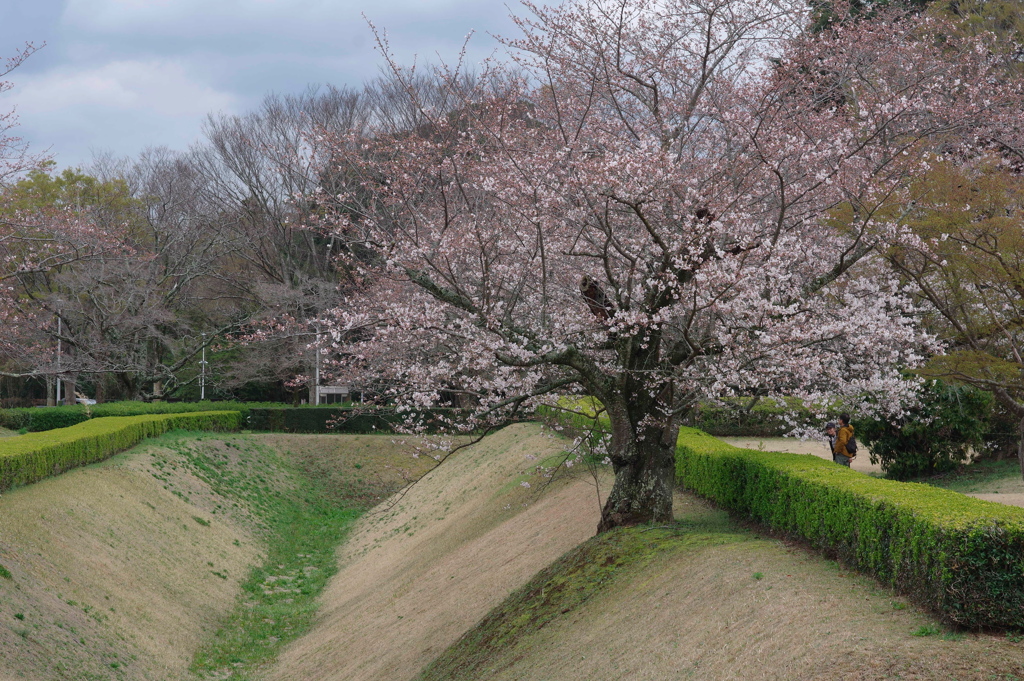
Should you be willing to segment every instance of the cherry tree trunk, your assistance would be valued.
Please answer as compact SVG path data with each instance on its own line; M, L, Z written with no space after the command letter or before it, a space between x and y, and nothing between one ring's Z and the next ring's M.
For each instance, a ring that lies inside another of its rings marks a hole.
M647 437L620 442L613 435L613 465L615 472L615 482L603 508L598 533L622 526L671 521L673 516L672 507L675 469L675 437Z
M63 379L62 388L62 400L64 405L74 405L78 403L77 396L77 375Z
M1024 419L1022 419L1019 426L1020 437L1018 445L1018 460L1022 478L1024 480Z

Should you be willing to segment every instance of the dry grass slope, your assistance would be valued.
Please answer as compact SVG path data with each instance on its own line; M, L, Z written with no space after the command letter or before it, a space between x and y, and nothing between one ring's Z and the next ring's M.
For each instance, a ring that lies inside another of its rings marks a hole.
M420 681L621 680L703 679L709 681L760 679L977 679L1024 679L1024 644L1002 635L942 631L931 617L916 610L869 578L859 576L801 546L757 535L690 495L677 495L677 525L659 529L636 528L592 539L563 558L557 568L541 574L499 607L424 671Z
M315 477L326 501L356 508L368 507L403 484L403 477L422 474L431 462L410 458L411 447L385 436L303 435L167 435L109 460L3 494L0 505L0 680L44 681L104 679L171 681L189 679L194 654L240 608L239 584L266 556L269 510L304 483L300 476Z
M156 479L149 468L150 449L144 446L135 452L4 494L0 502L0 562L11 572L11 579L0 580L0 669L10 677L38 681L105 679L149 679L170 681L184 677L193 651L235 601L237 582L260 556L260 548L244 524L210 512L214 496L202 482L180 471L165 474L178 485Z
M593 483L584 478L563 480L539 494L518 485L520 476L543 458L560 453L564 443L545 435L536 424L521 424L505 429L457 455L417 484L390 510L362 518L339 554L341 569L325 592L318 622L311 632L284 651L268 679L294 681L301 679L366 681L408 679L541 568L594 533L599 514Z
M1024 643L1012 636L944 631L889 591L798 545L760 535L692 496L677 496L677 522L666 528L635 528L593 538L599 510L592 478L566 477L540 490L531 471L539 460L559 454L564 444L530 423L501 431L457 455L385 509L363 517L339 552L341 569L324 592L316 622L308 634L292 643L260 678L275 681L351 679L495 680L604 679L1024 679ZM237 603L238 582L262 557L262 544L245 508L235 508L182 466L174 450L157 443L0 497L0 566L0 633L0 681L187 679L190 657ZM403 476L406 448L372 437L253 435L346 493L371 499ZM219 437L192 446L212 447L228 458L241 452ZM293 484L286 475L264 482L278 490Z

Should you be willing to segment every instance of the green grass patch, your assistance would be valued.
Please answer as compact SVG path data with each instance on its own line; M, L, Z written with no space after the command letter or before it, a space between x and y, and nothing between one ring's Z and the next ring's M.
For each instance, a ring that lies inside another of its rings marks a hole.
M182 461L193 474L207 482L215 492L251 512L251 520L268 546L265 563L252 569L241 585L242 592L233 611L193 660L192 669L200 678L243 680L252 678L256 671L274 660L282 647L308 631L317 609L317 598L336 571L335 550L354 522L375 500L360 483L349 485L343 477L322 475L310 457L294 456L262 444L253 436L242 435L228 438L207 437L195 440L166 438L157 443L175 452L154 461L154 476L175 461ZM211 567L211 574L226 579L232 576Z
M1001 482L1009 480L1018 480L1021 475L1019 463L1016 459L1005 459L1001 461L981 461L964 466L944 474L921 477L914 481L931 485L962 493L984 493Z

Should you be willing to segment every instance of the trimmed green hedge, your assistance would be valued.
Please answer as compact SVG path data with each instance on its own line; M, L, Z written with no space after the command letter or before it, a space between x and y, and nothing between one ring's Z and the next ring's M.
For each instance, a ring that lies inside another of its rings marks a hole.
M717 402L703 401L695 405L683 420L683 425L699 429L716 436L780 437L790 432L793 427L786 420L787 415L796 415L798 421L813 422L817 420L813 413L797 398L787 398L785 407L772 400L762 399L751 409L747 409L751 398L725 398ZM602 406L595 398L574 396L560 398L558 407L542 406L537 409L538 416L547 420L557 420L566 425L587 430L594 426L593 419L587 419L585 414L593 415ZM607 430L607 417L602 415L601 422Z
M698 430L686 428L680 434L676 465L678 483L724 507L782 531L805 538L815 546L833 552L848 563L875 576L956 625L972 628L1024 628L1024 509L979 500L924 484L904 483L870 477L813 456L738 449Z
M131 447L146 438L174 429L203 430L238 430L242 424L241 415L237 412L224 412L218 411L180 414L127 416L95 419L63 429L0 439L0 491L19 485L28 484L75 467L102 460Z
M333 407L304 405L299 407L285 407L278 403L259 402L253 403L227 401L221 402L160 402L120 401L87 406L82 405L10 409L0 411L0 427L16 430L24 428L30 432L37 432L67 427L90 419L103 417L219 411L236 411L241 413L244 421L249 415L249 409L256 408L294 409L310 410L329 409Z

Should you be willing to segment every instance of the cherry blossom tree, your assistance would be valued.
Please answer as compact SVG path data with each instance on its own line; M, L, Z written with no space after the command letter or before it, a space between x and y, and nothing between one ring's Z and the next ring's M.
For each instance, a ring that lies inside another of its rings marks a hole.
M179 375L196 363L207 330L210 337L235 325L221 313L211 283L219 283L217 265L229 249L228 239L221 235L202 200L203 179L173 155L151 150L132 164L105 162L95 169L102 178L69 168L55 175L50 163L32 171L3 191L3 213L18 219L6 245L10 270L0 272L4 279L8 317L0 347L9 373L62 379L68 387L65 396L71 401L79 374L93 379L98 400L118 395L134 399L151 391L154 397L180 384Z
M895 409L914 392L899 370L917 365L938 346L915 322L919 311L879 254L879 246L911 238L905 224L909 181L927 167L927 151L1009 125L1020 94L1001 87L977 88L997 66L982 38L942 42L942 21L897 15L808 34L802 4L771 0L577 0L552 9L525 3L526 15L516 19L524 37L508 41L510 62L488 64L476 80L466 81L459 65L432 72L449 96L425 102L413 82L417 72L393 64L393 77L420 114L417 127L335 139L339 201L349 206L337 228L375 256L359 265L371 285L319 323L334 334L332 352L352 378L389 386L386 395L406 407L423 409L455 393L473 410L462 428L496 425L565 393L583 393L600 400L612 425L608 455L616 476L598 528L670 519L678 421L698 399L740 394L838 396Z
M44 174L49 160L43 155L30 153L27 144L14 133L18 120L13 109L0 115L0 323L5 329L0 341L0 374L7 376L51 376L56 372L54 345L48 342L46 329L53 320L52 315L26 304L25 285L36 288L47 274L69 264L100 256L110 251L111 243L103 229L91 221L85 219L70 205L44 205L28 198L15 187L25 182L25 175ZM12 82L3 79L37 50L32 44L28 44L0 67L0 94L11 90Z
M38 164L43 159L29 155L27 144L14 133L18 120L14 109L0 113L0 183L7 183ZM13 83L5 79L38 49L33 44L27 43L24 47L5 60L0 68L0 94L7 92L13 87Z

